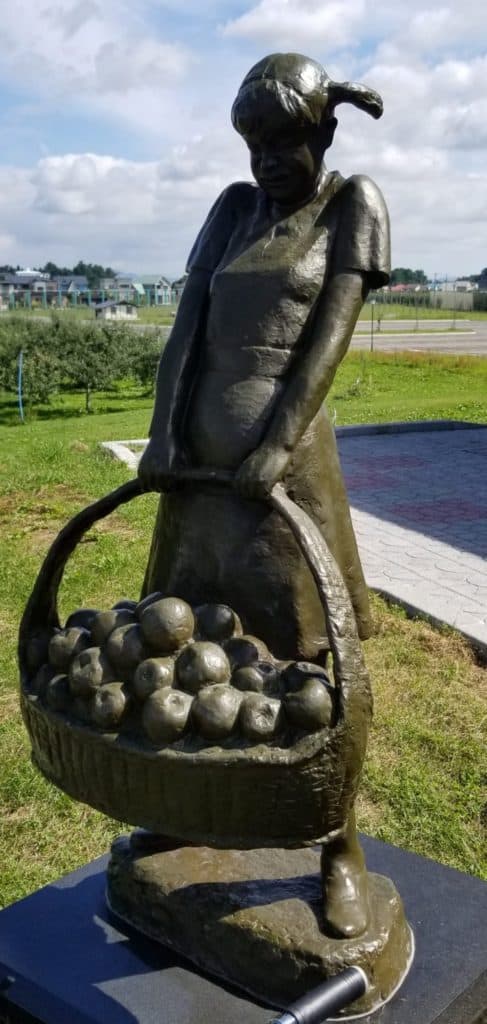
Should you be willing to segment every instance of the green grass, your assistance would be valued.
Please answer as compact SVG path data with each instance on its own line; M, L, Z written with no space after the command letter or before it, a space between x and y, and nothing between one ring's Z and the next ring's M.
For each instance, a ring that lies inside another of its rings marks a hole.
M479 356L452 356L429 353L372 353L351 350L341 366L328 397L328 407L337 425L391 421L412 421L420 419L448 419L487 422L487 359ZM152 398L124 381L108 392L93 393L93 409L98 414L111 414L106 421L108 434L113 431L107 439L145 436L152 406ZM26 410L28 421L43 421L60 417L65 420L84 417L85 398L81 392L65 391L55 396L50 403ZM0 394L0 425L20 427L16 396ZM133 426L129 429L127 418L124 413L133 414ZM83 423L83 430L90 430L89 424Z
M422 305L419 298L417 309L415 305L399 302L384 302L377 298L373 310L375 322L380 317L383 322L389 319L394 320L416 320L417 316L421 320L429 319L450 321L450 322L469 320L487 320L487 311L466 310L438 309ZM371 305L369 301L362 308L360 315L360 320L366 320L370 321L372 313Z
M418 304L418 315L414 305L409 305L398 302L394 303L383 303L378 298L373 308L375 322L380 316L385 330L385 320L408 320L415 321L417 316L422 320L443 320L452 325L457 321L480 320L487 320L487 311L457 311L424 307ZM93 319L95 315L93 307L83 306L70 306L64 309L54 311L40 306L35 306L31 310L18 307L13 311L5 311L5 315L32 316L51 316L53 311L63 317L74 317L84 319ZM164 306L154 307L138 306L138 321L143 324L172 325L177 305ZM360 315L360 320L371 321L371 306L368 302L362 309Z
M2 315L21 317L50 317L57 314L64 319L71 318L87 320L95 319L95 309L86 305L70 306L64 309L51 309L40 306L35 306L28 310L17 306L14 310L4 310ZM149 307L142 306L138 307L138 322L142 324L171 325L174 321L174 314L177 306L173 305ZM120 321L121 324L128 321Z
M84 505L127 479L131 472L99 451L99 440L145 436L150 417L152 399L124 390L94 397L98 415L82 416L83 396L68 393L23 426L18 426L13 398L0 402L0 570L2 643L0 647L0 904L6 904L106 850L121 826L72 801L46 783L30 764L28 742L18 711L16 649L17 625L45 551L64 522ZM485 776L485 729L487 698L485 675L466 644L450 631L436 631L423 622L411 622L399 611L374 598L376 634L365 647L376 696L376 713L359 805L359 825L364 831L480 876L487 872L482 827L482 770ZM432 414L427 396L433 385L444 392L443 406L451 416L460 393L470 402L474 388L485 394L485 361L429 358L366 357L352 354L341 369L334 391L342 391L339 422L362 422L376 392L375 420L381 407L390 419L397 405L402 419L406 400L415 414ZM121 596L137 596L141 585L157 500L150 494L134 501L92 531L70 561L61 590L61 611L63 616L81 604L108 607ZM370 378L365 385L353 383L364 367Z
M422 419L451 419L485 423L487 419L487 359L476 356L446 356L423 353L374 353L350 351L337 375L328 400L328 406L338 425L357 423L377 423L387 421L412 421Z
M384 303L378 299L373 307L374 319L377 329L377 319L381 318L382 330L387 330L387 320L402 320L411 321L412 329L417 318L421 321L428 320L444 321L446 326L455 329L455 325L468 321L487 320L487 311L471 311L435 309L418 305L418 313L415 306L398 303ZM5 311L5 315L14 315L19 317L40 316L50 317L54 312L64 318L95 319L94 307L82 306L70 306L64 309L54 311L40 306L35 306L31 310L18 307L13 311ZM138 306L138 323L147 325L172 326L177 305L161 306L154 307ZM363 320L369 325L371 317L371 306L368 302L362 309L359 318L359 330Z

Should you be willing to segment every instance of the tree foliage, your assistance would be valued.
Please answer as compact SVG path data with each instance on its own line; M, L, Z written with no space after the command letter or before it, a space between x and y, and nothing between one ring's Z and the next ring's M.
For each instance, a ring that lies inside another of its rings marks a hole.
M86 412L92 411L91 402L93 392L109 389L121 380L130 379L138 383L146 390L153 390L162 341L155 331L137 332L126 325L86 323L57 314L48 319L36 321L29 318L5 317L0 322L0 389L8 391L16 391L19 354L23 352L23 400L27 407L47 402L56 391L67 389L78 389L84 392Z
M423 269L413 270L409 268L400 267L398 268L394 268L391 273L391 284L422 284L426 285L428 280L426 275Z
M25 405L32 405L49 401L50 396L58 389L61 380L62 370L58 352L53 345L43 323L14 320L13 323L7 319L0 322L0 385L4 390L13 391L17 388L18 363L21 350L23 354L22 392Z
M49 261L41 268L39 268L41 272L50 274L51 277L62 276L85 276L87 279L88 287L93 288L98 286L101 279L105 277L114 277L116 273L111 267L104 267L99 264L86 263L81 259L72 268L64 267L60 267L51 261Z

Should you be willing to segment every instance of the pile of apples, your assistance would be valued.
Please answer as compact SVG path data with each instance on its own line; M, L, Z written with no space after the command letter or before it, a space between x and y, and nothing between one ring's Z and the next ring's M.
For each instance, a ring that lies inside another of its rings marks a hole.
M333 723L336 692L322 666L304 662L277 662L260 639L243 633L239 618L227 604L207 604L194 608L183 600L154 593L137 602L123 599L110 610L79 609L69 617L64 628L56 630L49 642L48 660L33 679L32 690L47 707L104 732L142 733L144 740L157 747L173 743L190 735L211 743L239 737L248 742L265 743L290 733L317 732Z

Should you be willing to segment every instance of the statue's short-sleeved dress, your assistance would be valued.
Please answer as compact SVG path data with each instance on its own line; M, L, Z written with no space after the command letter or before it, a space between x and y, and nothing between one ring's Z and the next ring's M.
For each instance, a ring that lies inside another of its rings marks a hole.
M198 367L180 426L184 446L193 465L233 470L260 444L308 336L316 304L332 275L349 271L363 274L370 289L387 283L389 271L389 221L381 193L371 180L360 175L345 180L338 172L327 173L313 200L281 220L262 189L240 182L225 190L212 208L189 257L188 266L209 272L209 299L204 331L198 341ZM246 630L264 639L276 657L316 660L327 647L324 616L312 577L286 524L262 502L246 500L230 490L208 485L175 490L161 499L144 585L144 593L161 590L197 603L220 601L230 604L240 615ZM319 527L344 576L355 612L360 637L367 638L371 627L367 591L359 559L332 426L324 405L299 441L284 481L288 494L306 510Z

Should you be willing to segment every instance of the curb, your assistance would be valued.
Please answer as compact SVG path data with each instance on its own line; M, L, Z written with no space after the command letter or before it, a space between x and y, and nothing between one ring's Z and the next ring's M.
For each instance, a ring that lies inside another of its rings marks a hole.
M358 424L335 427L335 433L337 437L388 434L395 434L438 431L487 429L487 423L472 423L467 421L445 420L420 420L418 421L403 421L374 424Z

